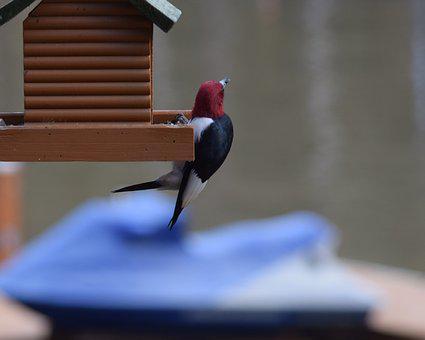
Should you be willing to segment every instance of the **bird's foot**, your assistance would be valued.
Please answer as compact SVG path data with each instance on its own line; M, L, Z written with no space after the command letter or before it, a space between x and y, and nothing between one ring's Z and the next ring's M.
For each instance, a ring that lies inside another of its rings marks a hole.
M173 124L177 124L186 125L189 123L189 120L184 114L180 113L178 114L177 114L175 118L172 122Z

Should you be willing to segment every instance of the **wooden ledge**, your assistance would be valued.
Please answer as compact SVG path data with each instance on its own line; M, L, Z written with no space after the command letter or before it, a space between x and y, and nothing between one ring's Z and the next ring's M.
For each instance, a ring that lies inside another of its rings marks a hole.
M175 118L177 114L181 113L185 114L187 118L191 118L191 110L152 110L152 124L160 124L168 122L166 121L171 121ZM25 112L0 112L0 119L3 119L6 125L20 125L24 124L25 118ZM134 121L134 117L130 117L122 113L119 109L114 109L114 116L108 116L108 121L122 121L120 122L129 121L127 122ZM90 118L92 122L95 117L87 115L83 116L79 115L78 117L81 122L87 122ZM75 119L76 115L75 114L70 117L66 115L63 115L65 119L61 122L77 122L74 120L69 120L69 118ZM97 115L101 118L105 119L105 115L101 116ZM49 122L50 120L48 116L45 122ZM43 122L40 118L39 122Z
M155 124L159 124L166 123L166 122L174 120L177 115L180 114L184 114L189 120L191 117L191 110L153 110L152 119L152 123Z
M194 159L193 130L190 126L172 126L159 124L155 125L147 123L26 123L21 126L12 126L0 127L0 161L21 161L25 162L40 161L107 161L116 162L139 161L161 161L190 160Z

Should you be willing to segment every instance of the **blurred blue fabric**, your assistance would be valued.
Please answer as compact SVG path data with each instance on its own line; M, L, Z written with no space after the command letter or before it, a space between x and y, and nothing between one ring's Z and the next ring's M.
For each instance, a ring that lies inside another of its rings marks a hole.
M285 257L319 248L332 248L337 240L335 228L326 220L314 213L298 212L263 220L237 222L207 231L186 233L187 215L183 214L173 230L169 231L167 226L174 204L174 200L160 193L150 192L130 195L112 199L97 199L85 203L28 246L17 256L6 264L0 273L0 289L15 299L36 307L45 306L63 308L86 308L108 310L210 310L220 306L220 297L254 279L266 268Z

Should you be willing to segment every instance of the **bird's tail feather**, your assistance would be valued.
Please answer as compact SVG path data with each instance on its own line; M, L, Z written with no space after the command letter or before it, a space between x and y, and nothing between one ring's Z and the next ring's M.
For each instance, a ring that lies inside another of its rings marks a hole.
M179 216L183 210L181 207L176 205L173 215L173 216L170 221L168 225L170 231L173 227L176 223L179 217Z
M161 184L156 180L148 182L133 185L125 187L115 190L112 191L112 193L128 192L135 191L147 190L160 188L161 186Z

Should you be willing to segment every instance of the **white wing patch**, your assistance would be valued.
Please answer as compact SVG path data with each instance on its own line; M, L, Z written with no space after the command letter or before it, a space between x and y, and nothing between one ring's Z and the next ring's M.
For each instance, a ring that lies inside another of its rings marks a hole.
M182 208L184 208L190 204L200 193L206 187L207 181L203 183L192 169L187 183L185 190L183 194L182 203ZM194 139L196 143L200 138L203 131L211 125L214 121L210 118L200 118L196 117L191 120L190 124L194 129Z
M190 125L193 126L194 130L194 135L195 141L199 141L201 134L206 128L214 122L211 118L203 118L195 117L197 118L193 118L190 122Z
M190 204L202 191L205 187L207 183L207 180L203 183L193 170L191 170L191 172L189 176L188 182L183 195L182 206L182 208L184 208Z

